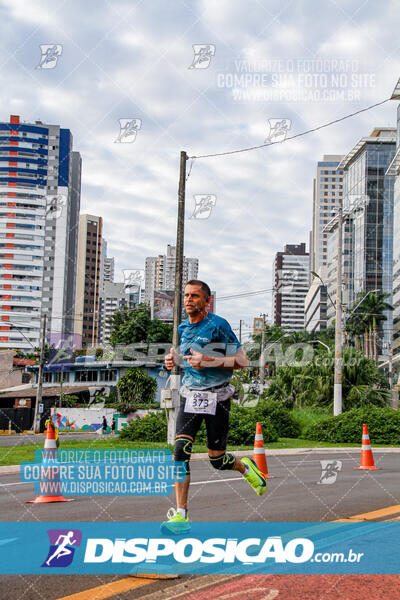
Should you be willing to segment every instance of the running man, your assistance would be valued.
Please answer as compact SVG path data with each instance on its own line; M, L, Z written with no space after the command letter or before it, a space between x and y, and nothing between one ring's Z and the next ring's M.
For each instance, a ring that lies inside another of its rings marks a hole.
M248 367L248 359L237 338L226 320L212 313L207 313L206 309L211 293L208 284L198 280L192 280L187 283L184 293L184 306L189 317L178 326L180 346L184 361L184 374L180 391L182 399L177 418L174 460L185 462L187 476L185 481L175 483L176 509L170 509L167 514L168 520L161 524L162 532L173 533L182 533L190 530L187 505L190 480L190 470L189 463L194 440L203 420L206 424L208 453L210 462L215 469L239 471L259 496L264 495L266 488L266 479L251 459L247 458L240 460L226 451L229 428L229 418L231 399L235 389L229 382L234 371ZM172 347L170 353L165 358L165 367L170 370L178 364L179 358Z
M66 546L70 545L74 545L76 542L76 540L72 539L74 534L73 531L69 531L68 534L64 535L61 534L58 538L56 542L57 548L53 554L46 562L47 565L50 566L50 562L55 558L60 558L66 555L71 554L71 550Z

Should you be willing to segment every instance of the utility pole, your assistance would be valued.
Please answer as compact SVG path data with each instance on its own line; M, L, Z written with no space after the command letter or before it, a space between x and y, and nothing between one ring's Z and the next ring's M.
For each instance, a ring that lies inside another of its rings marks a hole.
M334 417L342 413L342 227L343 223L342 208L339 208L338 213L338 232L337 255L337 278L336 301L335 343L335 359L334 382Z
M182 316L182 294L183 272L184 239L185 199L186 167L187 155L185 151L181 151L180 158L180 171L178 197L177 233L176 244L175 277L174 311L173 330L173 339L172 343L176 353L179 351L179 344L178 325L180 324ZM176 413L179 405L180 373L180 366L175 366L171 372L171 396L166 401L164 405L167 410L167 421L168 425L167 442L170 444L174 444L176 424Z
M241 319L240 318L239 329L239 342L242 343L242 324L243 320Z
M40 418L38 418L39 412L39 404L42 403L42 388L43 378L44 354L45 341L46 329L46 321L47 315L43 314L40 353L39 364L38 380L35 409L34 412L33 429L34 433L40 433Z
M265 339L265 322L266 314L261 314L262 320L261 344L260 360L259 365L259 394L261 398L264 388L265 365L264 355Z

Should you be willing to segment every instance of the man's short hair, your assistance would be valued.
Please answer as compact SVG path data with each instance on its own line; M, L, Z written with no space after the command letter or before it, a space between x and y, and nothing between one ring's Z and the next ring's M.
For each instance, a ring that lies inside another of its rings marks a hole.
M210 288L207 283L204 282L200 280L191 280L186 283L186 285L195 285L200 286L203 291L204 291L206 296L206 300L208 301L211 295L211 292Z

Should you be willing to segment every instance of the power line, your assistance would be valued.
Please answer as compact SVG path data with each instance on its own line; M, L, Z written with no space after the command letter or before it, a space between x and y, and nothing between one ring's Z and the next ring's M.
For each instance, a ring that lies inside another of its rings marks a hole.
M317 131L362 113L368 111L389 101L392 98L388 98L384 100L365 108L349 114L314 128L286 138L279 141L273 141L268 143L246 148L235 150L211 154L201 155L195 155L187 158L194 160L195 159L208 158L235 154L247 152L258 149L277 144L281 144L285 142Z
M219 301L231 299L259 295L265 294L265 293L273 291L276 288L269 288L251 292L241 292L237 294L228 295L219 297L217 297L217 301L219 302Z

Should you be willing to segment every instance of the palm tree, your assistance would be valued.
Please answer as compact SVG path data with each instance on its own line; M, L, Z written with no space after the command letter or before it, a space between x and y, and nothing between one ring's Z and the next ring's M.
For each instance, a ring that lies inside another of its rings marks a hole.
M387 318L384 312L394 309L386 300L389 294L382 292L370 293L361 304L368 326L370 338L370 344L372 348L371 357L377 362L377 335L379 327Z
M360 301L360 295L362 299L363 293L360 293L355 304L357 308L349 311L350 315L346 323L346 328L349 333L355 337L357 347L359 344L359 340L364 336L363 350L365 356L377 360L377 335L378 329L382 322L388 319L383 312L394 309L386 300L388 294L384 292L371 292Z

